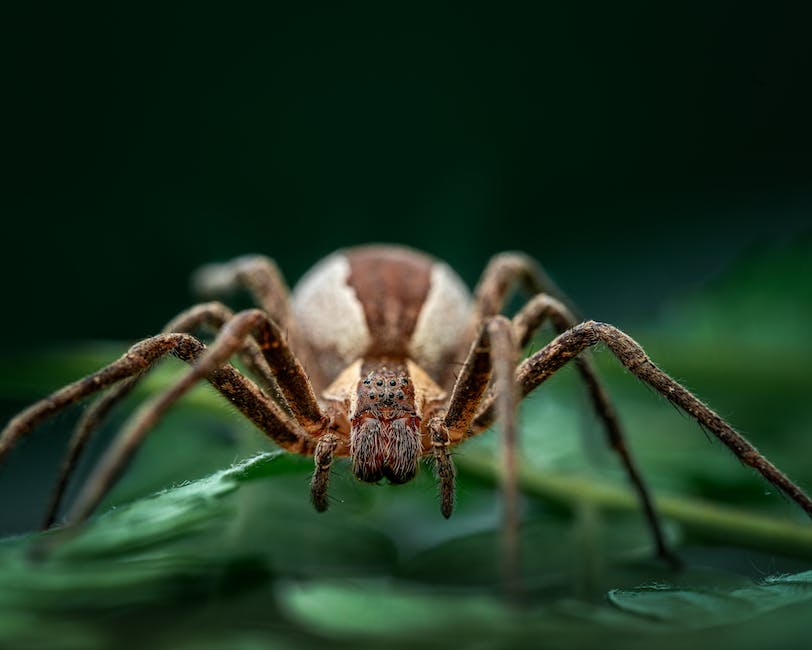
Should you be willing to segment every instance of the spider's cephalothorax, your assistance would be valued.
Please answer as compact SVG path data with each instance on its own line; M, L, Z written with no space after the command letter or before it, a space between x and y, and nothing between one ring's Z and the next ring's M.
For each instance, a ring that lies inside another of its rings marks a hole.
M407 366L402 363L382 365L376 362L369 362L361 366L361 374L364 378L358 382L355 392L355 402L351 407L350 453L354 475L365 482L376 482L384 478L393 483L403 483L413 478L417 470L418 461L422 453L421 417L418 413L414 388Z
M37 402L11 420L0 435L0 459L40 421L97 391L110 389L85 411L74 434L45 523L52 524L69 478L92 431L156 362L169 353L191 364L189 370L171 386L145 404L128 421L83 487L66 520L76 523L88 517L126 465L151 427L176 400L200 380L206 380L262 431L288 452L311 455L316 463L311 484L312 501L318 510L327 509L329 473L335 457L350 456L354 475L365 482L403 483L414 477L421 456L433 457L441 496L441 513L450 517L454 506L455 472L449 449L498 421L505 441L503 457L506 567L515 575L518 510L516 446L516 403L573 359L611 444L641 501L660 556L672 560L650 497L628 449L612 404L583 350L602 342L627 369L682 409L812 516L812 500L705 404L659 369L630 337L611 325L593 321L578 323L560 299L561 294L535 261L519 253L505 253L492 258L472 295L447 264L405 247L376 245L344 250L328 256L305 275L290 296L275 263L263 256L242 257L226 264L205 266L194 278L199 291L219 295L237 288L249 289L260 307L234 314L221 302L202 303L179 314L161 333L136 344L119 360ZM559 334L529 358L519 361L519 353L542 324L550 322ZM531 297L511 319L500 314L515 288L523 288ZM192 334L202 330L214 331L215 337L208 347ZM242 361L244 373L228 363L235 355Z

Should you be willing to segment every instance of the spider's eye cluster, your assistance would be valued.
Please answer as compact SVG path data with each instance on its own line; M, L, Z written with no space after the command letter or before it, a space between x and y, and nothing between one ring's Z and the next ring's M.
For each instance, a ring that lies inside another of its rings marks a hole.
M403 408L410 410L414 392L405 369L388 369L384 367L368 373L359 386L359 397L363 398L372 407L376 408L389 407Z
M415 393L406 364L388 365L369 365L361 375L357 390L357 402L351 419L350 446L354 474L363 481L376 482L384 478L393 483L402 483L411 479L417 470L417 461L421 452L420 423L415 404Z

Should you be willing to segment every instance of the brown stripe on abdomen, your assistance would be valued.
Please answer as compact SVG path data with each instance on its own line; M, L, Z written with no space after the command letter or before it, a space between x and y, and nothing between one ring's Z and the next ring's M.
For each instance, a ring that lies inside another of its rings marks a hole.
M402 358L408 356L409 343L430 288L433 259L408 248L377 246L347 250L346 254L350 267L350 274L346 282L355 292L357 298L362 307L372 340L366 356L389 356Z

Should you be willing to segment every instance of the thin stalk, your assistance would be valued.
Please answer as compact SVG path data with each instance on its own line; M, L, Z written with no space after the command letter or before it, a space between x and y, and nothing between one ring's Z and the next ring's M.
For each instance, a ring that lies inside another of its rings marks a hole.
M656 508L663 518L679 522L690 537L705 541L787 554L812 559L812 522L798 522L707 502L696 498L669 496L654 497ZM573 511L586 504L617 512L634 512L641 508L634 493L624 487L604 482L591 478L532 470L525 465L520 465L518 475L520 487L525 494L552 501ZM488 454L471 451L456 456L455 461L461 471L497 484L499 477L499 466Z

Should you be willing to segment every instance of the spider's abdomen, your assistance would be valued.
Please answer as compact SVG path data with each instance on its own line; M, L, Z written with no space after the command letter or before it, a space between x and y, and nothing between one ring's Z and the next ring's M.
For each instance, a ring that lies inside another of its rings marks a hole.
M378 245L349 249L332 254L313 267L296 286L293 293L293 310L302 332L318 355L320 363L329 380L357 359L373 357L412 358L433 377L439 376L458 346L460 333L464 331L469 315L471 296L463 282L447 265L419 252L403 247Z

